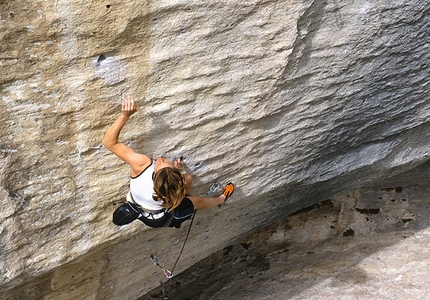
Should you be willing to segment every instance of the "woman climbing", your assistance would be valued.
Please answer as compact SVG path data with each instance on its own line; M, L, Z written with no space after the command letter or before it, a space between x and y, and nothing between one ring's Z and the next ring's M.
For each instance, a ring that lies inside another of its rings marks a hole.
M138 219L150 227L161 227L166 226L179 228L182 222L191 218L195 209L208 209L226 202L233 192L235 186L231 183L227 184L221 195L217 197L207 198L200 196L189 196L193 177L189 174L182 174L183 166L183 158L178 158L173 162L161 157L154 160L144 154L138 153L118 140L121 129L131 115L137 112L139 108L132 97L127 97L123 100L121 113L117 120L110 126L103 139L103 145L130 166L130 192L126 195L127 202L116 209L113 215L113 223L117 225L124 225Z

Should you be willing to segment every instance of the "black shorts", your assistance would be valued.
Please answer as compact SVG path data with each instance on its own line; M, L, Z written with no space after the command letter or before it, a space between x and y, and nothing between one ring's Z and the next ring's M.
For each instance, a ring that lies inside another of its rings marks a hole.
M177 207L171 212L166 211L163 217L155 220L149 217L144 217L142 216L138 219L148 226L153 227L171 227L180 228L182 223L183 222L190 219L194 213L194 207L192 201L188 198L184 198L181 202L179 206Z

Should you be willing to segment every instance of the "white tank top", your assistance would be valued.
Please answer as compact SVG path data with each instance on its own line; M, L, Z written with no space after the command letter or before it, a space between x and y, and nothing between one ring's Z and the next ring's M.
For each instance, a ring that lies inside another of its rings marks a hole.
M145 169L138 175L135 177L131 177L130 184L130 191L132 195L134 201L145 209L150 210L159 210L164 208L161 205L161 201L155 201L153 198L154 191L153 186L153 181L152 176L154 171L155 161L152 161L152 164Z

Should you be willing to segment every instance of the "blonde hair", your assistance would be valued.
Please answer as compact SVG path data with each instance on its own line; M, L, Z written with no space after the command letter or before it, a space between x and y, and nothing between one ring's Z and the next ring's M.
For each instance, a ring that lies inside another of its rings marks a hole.
M161 169L154 174L153 185L154 183L154 192L153 199L157 201L162 201L162 207L169 209L171 211L178 206L186 195L186 183L184 177L178 169L171 167L166 167Z

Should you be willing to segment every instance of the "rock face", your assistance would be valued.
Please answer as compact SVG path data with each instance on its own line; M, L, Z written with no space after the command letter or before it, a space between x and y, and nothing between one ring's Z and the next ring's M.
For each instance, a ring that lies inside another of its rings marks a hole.
M306 208L274 223L262 230L205 258L169 281L165 280L163 287L158 287L138 300L163 299L167 295L169 299L181 300L206 299L216 300L229 299L317 299L425 299L429 289L428 283L430 258L429 252L430 232L429 224L430 210L430 195L428 185L430 170L430 164L428 163L410 173L351 192Z
M229 204L221 208L199 213L177 273L199 260L266 225L299 209L378 180L408 171L428 160L430 107L429 94L429 4L425 1L222 1L107 1L49 0L24 2L0 0L0 65L1 111L0 150L1 252L0 257L1 299L134 299L144 294L159 284L158 272L149 261L149 255L155 253L166 265L174 263L181 247L187 229L148 229L137 223L121 228L111 224L111 215L117 204L124 200L128 184L128 167L101 146L101 140L106 130L119 114L121 98L128 93L138 99L141 109L122 131L121 139L136 150L152 156L184 154L195 179L194 194L205 192L213 180L236 182L237 189Z

